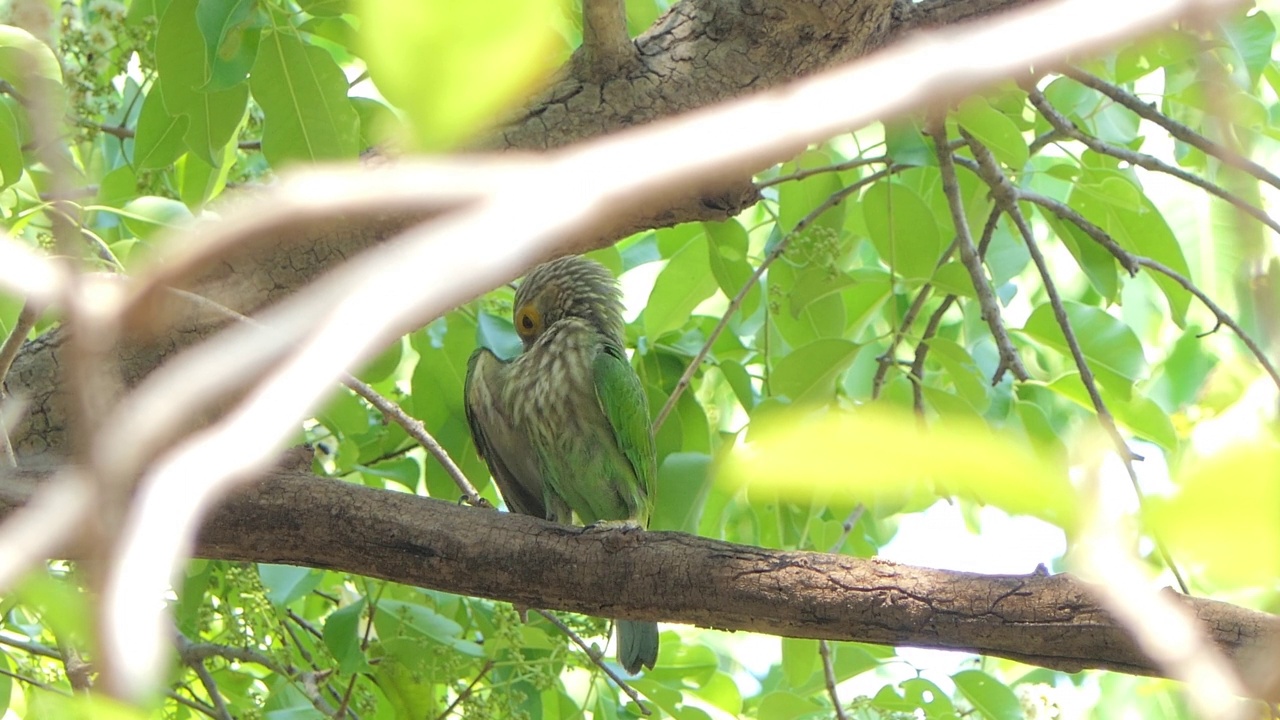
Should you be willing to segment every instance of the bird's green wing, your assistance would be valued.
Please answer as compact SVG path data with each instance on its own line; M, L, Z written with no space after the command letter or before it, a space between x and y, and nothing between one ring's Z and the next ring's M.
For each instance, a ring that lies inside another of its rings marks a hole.
M653 506L656 484L656 458L647 401L640 381L621 348L611 343L605 343L594 361L594 377L597 400L611 426L619 448L630 463L638 482L637 492L645 510L642 520L646 520Z
M485 348L479 348L470 355L464 389L464 408L476 450L487 464L508 508L515 512L547 519L547 513L543 498L543 482L534 451L527 438L514 429L509 410L503 400L506 364Z

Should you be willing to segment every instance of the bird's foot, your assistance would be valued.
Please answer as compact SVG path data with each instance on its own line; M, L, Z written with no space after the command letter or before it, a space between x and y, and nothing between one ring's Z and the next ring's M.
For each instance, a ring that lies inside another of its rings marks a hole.
M629 546L636 544L640 536L633 534L644 529L641 525L633 520L601 520L586 526L583 530L583 534L600 534L606 549L612 553L618 552Z
M584 527L584 532L593 532L613 530L632 531L645 529L636 520L600 520Z

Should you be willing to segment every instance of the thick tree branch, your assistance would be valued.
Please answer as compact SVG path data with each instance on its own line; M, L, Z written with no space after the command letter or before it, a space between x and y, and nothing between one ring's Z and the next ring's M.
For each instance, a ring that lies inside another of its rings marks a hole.
M675 533L583 529L295 473L279 472L234 494L207 519L197 541L197 554L207 558L300 565L354 573L456 593L603 616L683 623L788 636L966 650L1068 671L1097 668L1137 674L1158 674L1124 629L1099 603L1088 585L1068 575L985 575L914 567L823 553L774 551ZM1280 644L1280 618L1211 600L1178 596L1197 617L1212 640L1248 680L1255 658ZM0 519L20 505L38 477L29 471L0 485ZM1252 684L1250 692L1271 699L1280 698L1280 688Z

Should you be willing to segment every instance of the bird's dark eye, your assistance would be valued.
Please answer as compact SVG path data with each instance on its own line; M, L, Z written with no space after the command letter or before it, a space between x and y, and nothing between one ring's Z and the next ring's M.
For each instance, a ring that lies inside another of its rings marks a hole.
M529 338L534 336L539 333L542 328L542 319L537 309L531 305L525 305L516 311L515 323L516 329L519 335L524 338Z

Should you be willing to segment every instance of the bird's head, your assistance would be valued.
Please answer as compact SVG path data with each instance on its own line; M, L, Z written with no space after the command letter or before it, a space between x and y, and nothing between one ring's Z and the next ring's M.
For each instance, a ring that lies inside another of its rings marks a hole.
M623 338L621 292L616 279L600 264L579 256L567 256L543 264L533 269L516 290L513 317L514 326L527 351L548 330L563 320L574 318L584 321L599 333L621 345Z

